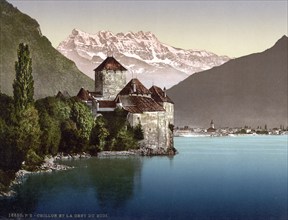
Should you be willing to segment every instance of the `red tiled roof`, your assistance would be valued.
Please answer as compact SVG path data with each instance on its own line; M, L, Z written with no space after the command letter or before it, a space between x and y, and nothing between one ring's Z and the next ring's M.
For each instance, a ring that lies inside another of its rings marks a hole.
M99 107L102 108L116 108L116 102L115 101L105 100L98 100L99 104Z
M166 110L151 98L149 97L140 96L134 95L136 96L120 96L120 99L124 109L132 113L154 112L157 111L164 111Z
M123 95L136 94L143 94L148 95L152 93L137 79L135 78L133 79L131 79L127 84L119 93L119 95ZM135 92L134 90L134 86L136 90Z
M125 110L131 113L143 113L143 111L140 111L142 110L135 106L126 106L122 108L126 109Z
M164 91L160 88L156 86L153 86L148 90L152 93L151 96L156 102L168 102L174 104L174 103L167 95L167 94L165 95Z
M83 88L81 88L77 95L77 97L83 101L93 100L93 99L88 92L88 91Z
M94 69L95 72L99 72L105 70L122 71L126 71L127 69L122 66L114 57L107 57L98 67Z

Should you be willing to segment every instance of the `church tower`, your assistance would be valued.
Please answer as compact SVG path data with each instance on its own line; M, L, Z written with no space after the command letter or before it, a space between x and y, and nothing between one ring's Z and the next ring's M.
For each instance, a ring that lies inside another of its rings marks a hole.
M215 129L215 126L213 120L211 120L210 127L214 129Z
M95 70L94 68L95 74L95 92L97 96L97 97L101 98L105 100L113 100L115 99L117 94L125 87L126 83L126 73L127 69L122 66L114 57L107 57Z

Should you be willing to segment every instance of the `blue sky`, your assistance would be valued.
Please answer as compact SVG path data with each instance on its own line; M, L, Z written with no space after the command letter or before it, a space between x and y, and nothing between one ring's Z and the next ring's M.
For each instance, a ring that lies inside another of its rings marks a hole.
M151 31L157 36L160 41L175 47L186 49L204 49L220 55L227 55L231 57L238 57L262 51L272 46L278 39L287 34L287 0L241 1L242 0L230 1L222 1L218 0L210 1L158 1L99 1L93 0L85 1L75 0L71 1L67 0L62 1L50 0L7 0L23 12L36 19L39 23L43 34L48 37L54 47L55 47L70 34L74 27L92 34L102 30L110 31L114 33L125 32Z

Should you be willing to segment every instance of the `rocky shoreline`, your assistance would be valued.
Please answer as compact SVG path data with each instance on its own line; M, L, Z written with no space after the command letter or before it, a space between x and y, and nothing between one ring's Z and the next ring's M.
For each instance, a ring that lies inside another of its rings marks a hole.
M119 151L103 151L98 153L97 156L97 157L101 158L104 157L108 157L127 156L172 156L178 153L176 149L174 148L169 149L159 148L154 149L145 147L143 147L137 150Z
M17 194L16 193L13 188L17 185L21 184L26 181L30 174L31 175L47 172L59 171L66 170L73 168L73 167L68 166L56 163L55 161L59 158L58 154L56 157L49 156L45 157L43 164L36 170L34 171L29 171L21 169L15 173L15 179L11 182L9 187L9 191L5 192L0 192L0 198L11 198L15 196Z
M97 154L97 157L101 158L105 157L109 157L126 156L140 156L140 154L138 150L130 150L128 151L102 151Z
M93 157L89 154L84 152L80 154L66 154L60 153L53 157L51 156L46 156L43 163L37 170L33 171L29 171L21 169L15 175L15 179L11 183L7 192L0 192L0 199L11 198L15 196L16 192L13 190L15 186L24 183L29 176L29 175L33 175L41 173L61 171L66 170L74 168L66 165L60 164L59 165L58 161L68 160L87 159ZM174 148L169 150L159 149L155 150L150 148L141 148L136 150L120 151L102 151L98 153L96 157L100 158L111 157L144 156L169 156L177 154L177 150Z

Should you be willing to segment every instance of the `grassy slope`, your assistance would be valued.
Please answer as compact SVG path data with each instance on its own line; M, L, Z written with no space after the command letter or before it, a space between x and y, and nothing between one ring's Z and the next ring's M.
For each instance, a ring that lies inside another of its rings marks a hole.
M17 50L19 43L23 42L29 45L31 53L33 66L33 75L35 82L35 98L39 98L56 94L60 90L67 90L72 95L76 95L80 88L83 87L93 91L94 85L93 81L77 69L76 65L62 55L54 48L46 37L41 35L39 25L37 21L24 14L5 1L0 0L0 29L0 77L0 85L1 92L11 95L13 94L12 86L15 75L15 71L14 66L17 59Z

